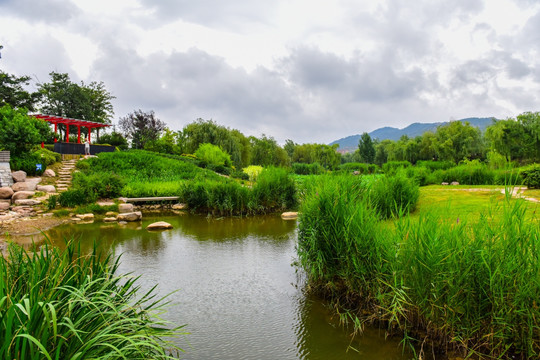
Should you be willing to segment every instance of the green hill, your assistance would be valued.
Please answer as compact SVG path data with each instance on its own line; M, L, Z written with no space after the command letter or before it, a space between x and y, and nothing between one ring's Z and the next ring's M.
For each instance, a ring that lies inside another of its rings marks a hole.
M424 132L431 131L436 131L437 127L449 123L447 122L437 122L435 123L414 123L402 129L391 127L385 127L377 129L369 133L372 139L384 140L387 139L397 141L401 136L406 135L411 138L422 135ZM357 149L359 140L362 135L358 134L346 137L332 142L330 145L339 144L338 150L349 152ZM492 123L493 118L467 118L456 121L467 122L483 131Z

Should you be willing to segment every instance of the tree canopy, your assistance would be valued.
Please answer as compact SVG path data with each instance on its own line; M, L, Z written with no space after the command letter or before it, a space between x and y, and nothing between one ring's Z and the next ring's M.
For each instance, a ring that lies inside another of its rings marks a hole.
M38 102L40 95L39 93L31 93L24 88L29 85L31 78L28 76L23 76L19 77L4 72L0 70L0 106L9 105L13 108L25 108L31 111L35 110L36 103Z
M51 131L49 126L46 122L27 115L27 110L24 108L15 109L8 105L4 105L0 110L0 149L10 151L13 156L19 156L26 152L30 151L31 147L42 142L47 140L51 135Z
M144 149L146 143L152 141L159 139L160 135L165 128L165 123L156 117L154 111L144 112L140 109L130 113L124 117L120 118L119 125L127 139L131 139L132 148L137 149Z
M51 82L38 84L38 91L40 95L40 111L48 114L102 123L110 123L114 114L112 101L115 97L106 89L103 82L92 82L88 85L83 82L79 84L73 83L67 73L50 72Z

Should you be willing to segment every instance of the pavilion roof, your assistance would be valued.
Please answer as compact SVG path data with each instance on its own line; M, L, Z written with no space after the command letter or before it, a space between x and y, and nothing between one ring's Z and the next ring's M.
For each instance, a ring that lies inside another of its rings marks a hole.
M40 119L42 119L48 122L58 124L62 124L79 126L91 128L108 127L112 125L101 123L95 122L76 119L62 117L53 115L38 114L34 114L30 116Z

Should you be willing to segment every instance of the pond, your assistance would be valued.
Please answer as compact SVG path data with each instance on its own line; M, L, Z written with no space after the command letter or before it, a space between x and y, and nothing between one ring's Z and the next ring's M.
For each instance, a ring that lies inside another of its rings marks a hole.
M112 250L114 254L121 255L121 272L140 275L141 290L146 290L157 284L160 296L171 293L169 311L162 317L177 324L185 324L189 334L177 341L186 351L182 359L361 359L411 359L411 354L404 354L398 340L384 340L384 330L367 329L362 336L351 337L348 330L339 325L339 321L320 299L308 296L303 292L304 278L301 270L295 266L296 221L283 221L279 216L266 216L242 218L210 218L194 215L158 215L145 214L143 222L124 225L97 223L61 225L46 232L60 246L63 238L73 236L80 240L83 248L90 249L95 239L100 248ZM172 231L150 232L144 228L153 221L167 221L175 227Z

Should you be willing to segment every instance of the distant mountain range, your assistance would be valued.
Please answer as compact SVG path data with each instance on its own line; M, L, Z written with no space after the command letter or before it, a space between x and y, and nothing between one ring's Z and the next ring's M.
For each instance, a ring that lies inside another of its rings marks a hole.
M397 141L401 136L406 135L411 138L422 135L424 132L431 131L436 131L437 127L449 123L447 122L439 122L435 123L414 123L402 129L390 127L385 127L377 129L369 133L372 139L376 139L383 140L388 139ZM358 147L358 143L361 136L359 134L346 137L332 142L330 145L339 144L338 151L345 152L355 151ZM472 118L464 118L466 119L456 120L462 122L467 122L483 131L492 123L493 118L478 118L474 117Z

